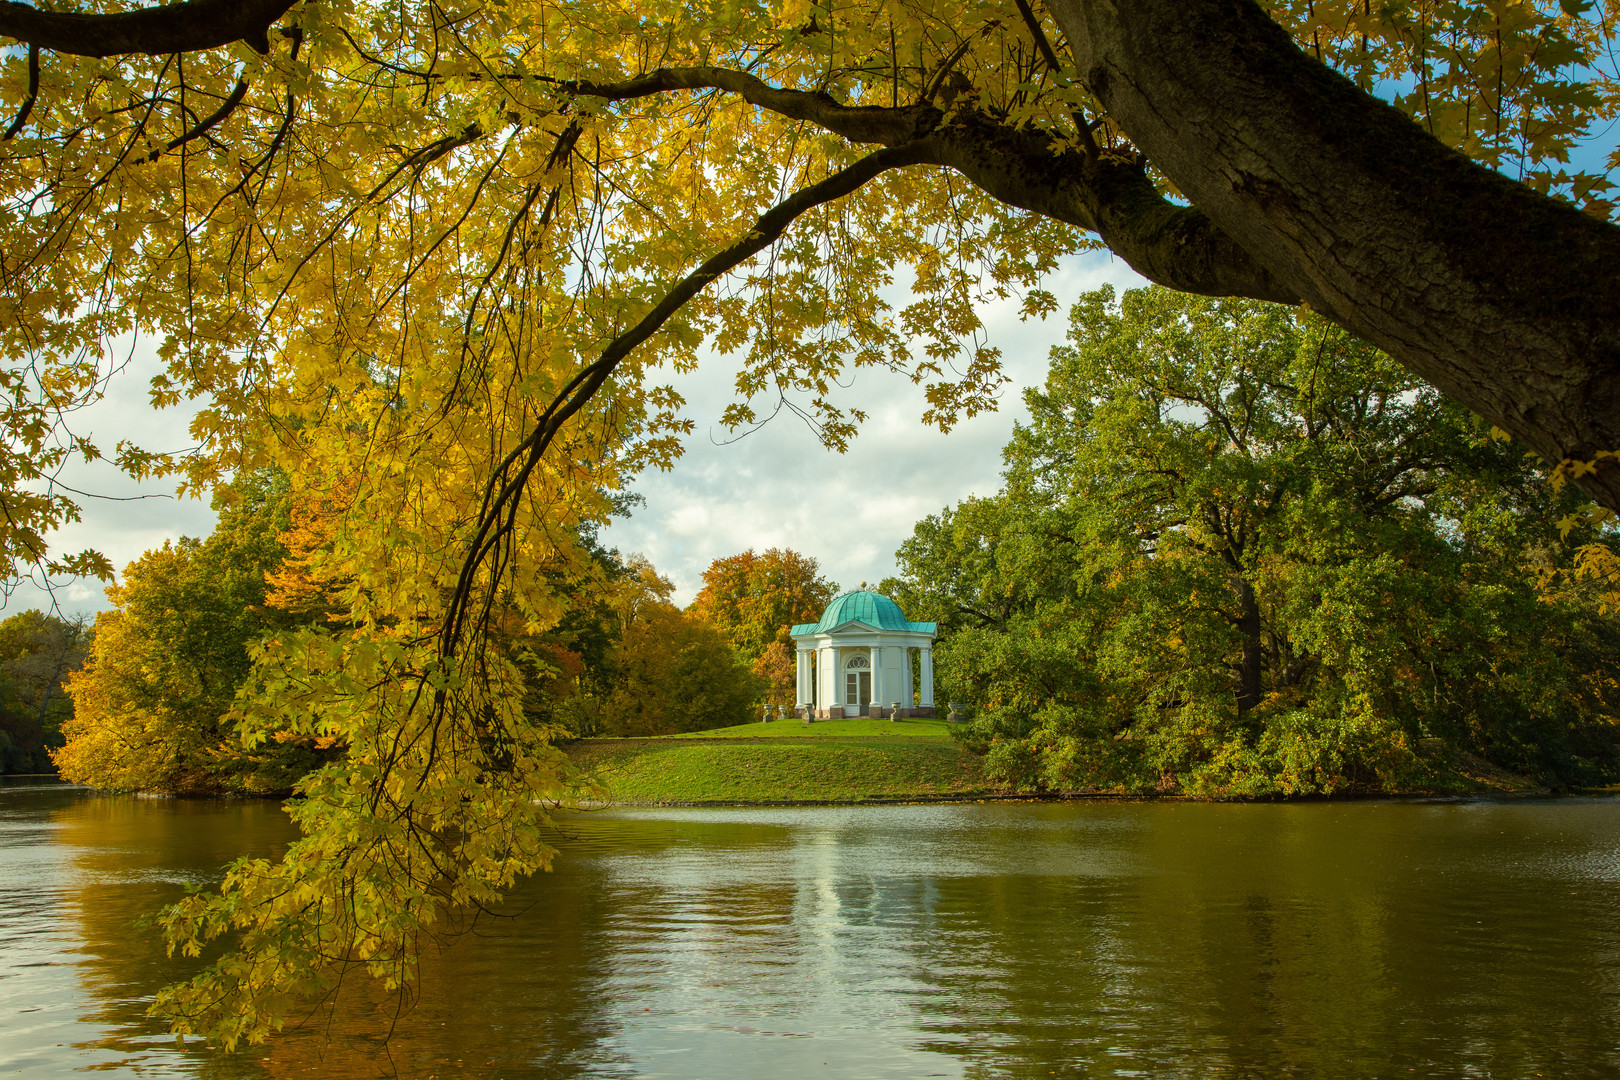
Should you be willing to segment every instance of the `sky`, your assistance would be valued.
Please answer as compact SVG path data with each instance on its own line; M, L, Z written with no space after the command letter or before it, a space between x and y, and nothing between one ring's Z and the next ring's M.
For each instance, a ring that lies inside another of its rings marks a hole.
M1014 300L981 309L990 345L1001 348L1003 369L1012 381L1003 388L998 411L962 421L946 435L923 425L924 389L887 370L862 369L839 400L867 411L868 419L846 453L829 452L804 422L783 412L762 428L735 442L718 421L730 401L737 360L721 356L708 357L693 374L673 381L697 426L672 471L644 473L632 489L647 502L603 531L602 541L626 554L641 553L676 584L675 601L685 605L701 586L701 575L714 559L753 549L788 547L817 560L824 576L848 591L897 573L894 553L920 519L972 495L991 495L1000 488L1001 451L1017 421L1028 420L1021 391L1044 382L1049 349L1064 340L1068 308L1081 293L1109 281L1121 289L1145 283L1127 265L1104 251L1067 260L1043 285L1059 299L1059 310L1043 320L1020 321Z
M624 554L643 554L676 585L675 601L690 603L710 562L752 548L789 547L818 560L824 576L849 590L896 573L894 553L921 518L970 496L992 494L1000 487L1001 450L1017 420L1027 419L1021 391L1044 381L1049 348L1063 340L1069 306L1083 292L1109 281L1120 289L1144 283L1129 267L1104 251L1068 259L1043 285L1059 299L1059 310L1045 319L1020 322L1014 301L983 308L989 344L1001 348L1007 383L997 411L961 421L948 435L923 425L924 390L892 372L862 369L838 401L867 411L868 419L846 453L827 451L806 424L786 412L739 440L719 424L719 415L732 398L737 359L710 355L693 372L668 379L686 399L685 413L696 424L672 470L644 472L630 488L647 501L602 531L602 541ZM182 535L206 536L216 520L206 501L175 497L172 481L133 482L108 464L73 462L61 479L81 492L82 519L48 538L56 552L98 549L121 571L144 552ZM156 412L147 404L146 383L159 368L149 343L139 343L101 402L75 416L74 426L109 453L121 438L158 451L185 447L191 411L183 407ZM0 616L54 604L63 614L91 614L109 607L100 582L77 581L48 592L26 581L5 596Z
M83 518L46 537L53 556L91 548L104 553L119 571L144 552L182 535L205 536L211 531L216 518L206 501L175 497L173 479L136 483L105 461L86 463L75 458L58 474L61 482L83 494L77 497ZM110 457L120 440L127 439L151 451L179 451L190 445L189 426L193 409L183 406L156 411L147 399L150 378L162 368L155 355L156 341L122 342L120 349L122 368L107 380L104 398L72 415L72 430L86 436ZM109 607L101 582L80 580L65 583L48 592L29 580L14 586L0 604L0 616L34 608L50 610L53 604L64 614L92 613Z

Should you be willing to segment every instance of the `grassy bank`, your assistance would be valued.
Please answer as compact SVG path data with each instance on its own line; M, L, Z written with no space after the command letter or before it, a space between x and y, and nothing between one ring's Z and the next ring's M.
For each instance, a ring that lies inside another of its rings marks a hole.
M859 737L902 738L924 737L947 738L953 725L942 719L903 719L896 721L864 717L836 720L820 720L808 723L798 719L778 720L703 731L689 734L659 737L663 739L718 738L796 738Z
M601 785L611 801L632 803L843 802L973 796L990 791L975 757L947 738L926 735L866 736L813 735L772 733L766 737L705 733L705 737L583 740L570 745L567 752L584 773Z
M942 720L885 720L858 718L838 721L773 721L683 735L650 738L581 740L569 745L566 752L611 802L636 804L837 803L954 798L1009 794L1008 789L985 778L980 759L947 736L951 726ZM1537 783L1499 769L1471 755L1447 752L1434 757L1430 781L1409 790L1340 790L1339 797L1496 796L1546 793ZM1067 792L1071 796L1096 796L1099 792Z

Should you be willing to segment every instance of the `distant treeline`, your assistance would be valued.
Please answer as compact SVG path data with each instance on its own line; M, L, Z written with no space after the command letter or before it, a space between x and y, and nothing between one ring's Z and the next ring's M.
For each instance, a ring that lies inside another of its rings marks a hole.
M293 506L283 480L266 471L240 477L216 494L217 526L209 537L168 543L131 563L107 594L114 606L97 617L84 668L49 703L43 734L13 738L34 749L33 766L47 770L51 747L64 778L110 790L195 794L288 792L301 775L346 753L338 741L281 732L269 739L245 739L238 724L243 690L254 690L255 657L290 632L338 625L340 613L313 567L331 540L330 506ZM816 617L834 587L820 577L815 561L789 551L748 552L713 563L695 602L684 611L670 600L674 586L644 559L605 548L588 532L577 535L569 564L557 568L553 581L564 604L556 624L536 632L511 619L497 626L495 647L506 650L526 674L525 714L563 738L609 735L660 735L746 723L763 702L786 703L794 689L786 626ZM74 629L79 650L60 668L63 676L83 659L83 633Z

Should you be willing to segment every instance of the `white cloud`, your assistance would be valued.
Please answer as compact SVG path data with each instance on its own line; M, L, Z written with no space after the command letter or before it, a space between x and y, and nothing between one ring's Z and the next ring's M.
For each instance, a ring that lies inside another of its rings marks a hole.
M205 536L212 530L216 517L206 501L176 497L174 479L137 483L106 461L86 462L75 458L62 468L59 481L78 491L82 518L46 537L53 554L77 552L89 548L105 553L121 576L125 566L146 551L182 535ZM122 439L153 451L177 451L187 447L194 407L184 404L164 410L153 409L148 398L149 380L162 369L152 341L142 339L131 350L127 339L119 348L127 352L128 363L108 382L105 396L95 404L78 411L71 419L73 430L89 438L109 457ZM65 614L92 613L109 607L100 582L72 581L54 590L55 603ZM53 595L34 582L23 582L0 602L0 617L33 608L50 609Z

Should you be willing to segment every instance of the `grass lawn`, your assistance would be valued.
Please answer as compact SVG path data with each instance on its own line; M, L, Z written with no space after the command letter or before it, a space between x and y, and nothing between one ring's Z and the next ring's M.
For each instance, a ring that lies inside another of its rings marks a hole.
M989 793L977 758L946 737L803 736L740 737L627 740L580 740L566 750L583 772L603 786L610 801L638 803L682 803L860 802L878 799L921 799ZM887 721L847 721L889 727ZM769 726L802 728L801 721Z
M808 724L798 719L780 720L660 737L666 739L790 737L871 737L894 738L919 737L948 737L953 725L942 719L903 719L896 721L864 717L839 720L820 720Z

